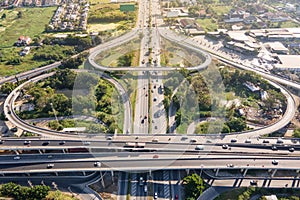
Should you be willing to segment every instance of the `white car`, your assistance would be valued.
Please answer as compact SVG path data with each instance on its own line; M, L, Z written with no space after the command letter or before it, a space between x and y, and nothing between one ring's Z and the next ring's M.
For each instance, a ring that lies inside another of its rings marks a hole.
M156 191L154 194L154 199L157 199L158 197L158 193Z
M20 157L18 156L16 156L12 159L16 160L20 160Z

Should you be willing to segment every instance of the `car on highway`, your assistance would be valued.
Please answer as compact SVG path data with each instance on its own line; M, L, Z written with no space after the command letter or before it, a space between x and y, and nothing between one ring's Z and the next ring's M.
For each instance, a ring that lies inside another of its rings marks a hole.
M158 129L158 127L156 126L153 127L156 129Z
M294 147L290 147L289 150L290 152L294 152L295 151Z
M139 185L142 186L143 186L143 182L144 182L142 175L139 180Z
M3 144L4 142L4 140L0 140L0 144Z
M25 140L24 143L24 145L30 145L31 143L31 141L29 140Z
M142 119L141 122L141 124L144 124L144 119Z
M54 166L54 164L48 164L47 166L48 170L49 168L53 168Z
M158 155L154 155L154 156L152 157L156 159L160 157Z
M50 141L45 141L41 144L44 146L51 144L50 143Z
M197 142L198 141L194 138L191 138L190 142L193 143Z
M147 193L147 185L144 185L144 192Z
M222 145L222 149L228 149L229 146L227 144L223 144L225 145Z
M232 139L231 140L232 144L233 143L237 142L237 140L238 139L234 138Z
M231 168L235 166L231 163L226 165L228 166L226 167L231 167Z
M158 141L159 140L155 138L151 140L153 141L151 142L153 142L157 143Z
M90 145L90 142L88 141L84 141L83 144L86 145Z
M270 143L270 141L268 140L263 140L263 143Z
M245 142L246 143L251 143L251 140L250 139L246 139Z
M250 185L255 186L257 185L258 181L256 180L251 180L250 183Z
M153 100L155 103L157 101L157 97L154 97Z
M59 145L63 145L67 142L64 141L61 141L60 140Z
M279 149L275 146L273 146L270 148L274 151L278 150Z
M195 150L204 150L204 146L202 145L197 145L195 148Z
M154 199L156 199L158 198L158 193L156 192L154 192L154 197L153 195Z
M10 129L10 131L15 132L19 131L18 130L18 128L16 127L14 127Z
M20 160L20 156L16 156L12 159L16 160Z
M112 140L112 137L110 136L105 139L109 140ZM128 129L127 132L129 132Z
M101 163L99 162L95 162L94 165L94 167L101 167Z
M278 161L276 160L272 160L272 164L274 165L278 165Z
M277 141L277 143L281 143L279 144L283 143L283 139L282 138L278 138Z

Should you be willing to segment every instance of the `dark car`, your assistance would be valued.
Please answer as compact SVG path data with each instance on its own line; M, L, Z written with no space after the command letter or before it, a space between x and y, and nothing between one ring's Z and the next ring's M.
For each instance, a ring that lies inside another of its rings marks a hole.
M45 141L41 144L44 146L51 144L50 143L50 141Z

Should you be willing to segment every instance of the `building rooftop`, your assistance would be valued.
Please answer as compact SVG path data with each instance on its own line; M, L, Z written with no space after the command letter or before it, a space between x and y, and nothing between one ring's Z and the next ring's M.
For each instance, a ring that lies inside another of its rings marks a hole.
M247 37L244 33L244 31L228 31L228 36L232 39L238 41L249 41L248 35Z
M300 68L300 56L298 55L278 55L279 61L280 59L281 64L276 65L276 67L285 68Z

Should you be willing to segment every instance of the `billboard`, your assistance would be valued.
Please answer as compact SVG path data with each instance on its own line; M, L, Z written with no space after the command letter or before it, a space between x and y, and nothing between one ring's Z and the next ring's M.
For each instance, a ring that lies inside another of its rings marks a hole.
M120 11L125 12L131 12L135 10L135 5L133 4L124 4L120 5Z

